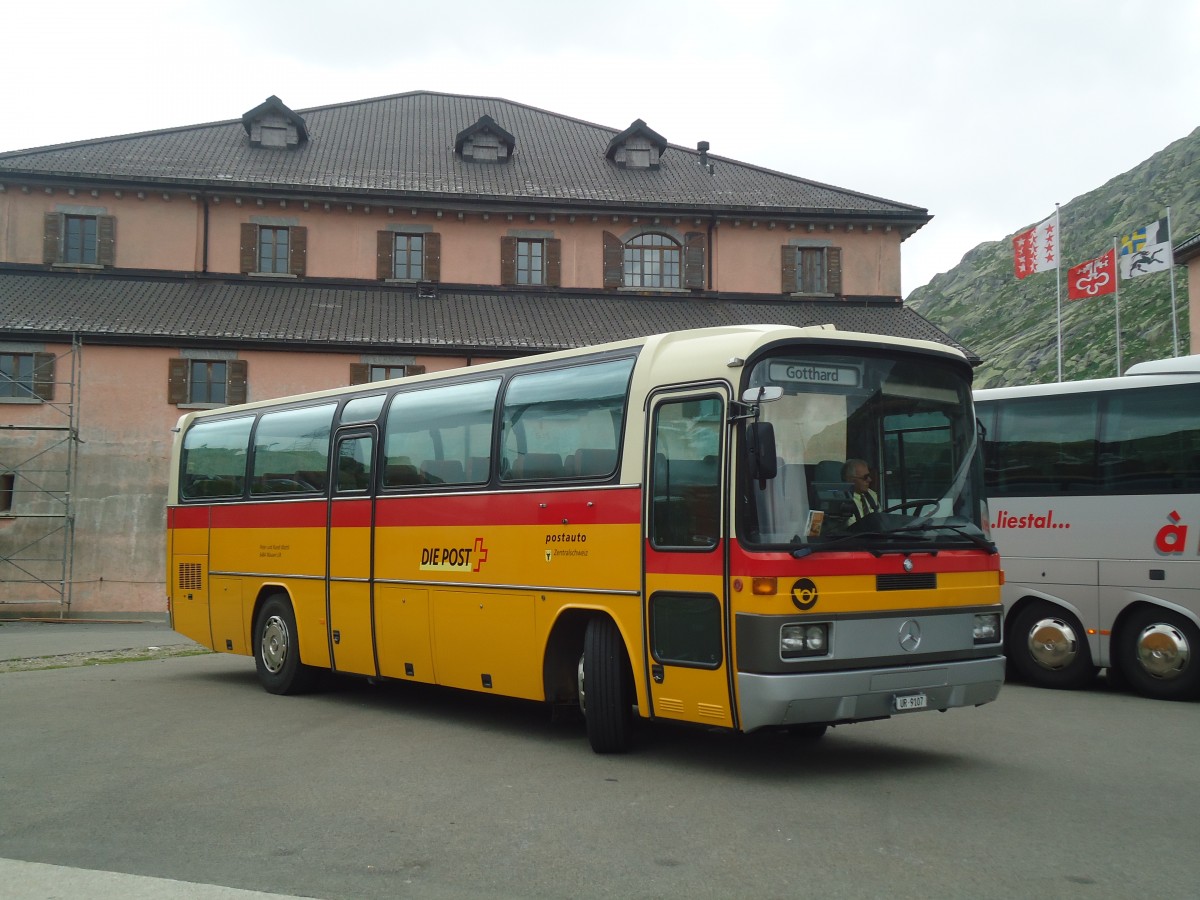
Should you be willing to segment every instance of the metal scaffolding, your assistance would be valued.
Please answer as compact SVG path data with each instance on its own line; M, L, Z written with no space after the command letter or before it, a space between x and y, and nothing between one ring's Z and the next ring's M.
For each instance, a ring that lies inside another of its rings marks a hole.
M0 606L39 605L57 604L60 618L70 613L75 525L73 494L79 440L77 404L80 386L82 344L76 335L69 352L54 359L53 391L38 407L51 413L37 424L0 424L0 477L4 494L0 528L0 585L5 587ZM69 361L69 379L61 379L61 374ZM8 585L29 585L28 589L13 588Z

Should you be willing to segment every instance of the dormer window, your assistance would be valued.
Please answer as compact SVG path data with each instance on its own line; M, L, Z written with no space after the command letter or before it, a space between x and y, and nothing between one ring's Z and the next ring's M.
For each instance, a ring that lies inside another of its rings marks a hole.
M515 137L500 126L489 115L484 115L474 124L456 135L455 152L465 161L488 163L503 163L511 159L515 146Z
M624 131L614 137L610 142L606 151L606 157L622 168L631 169L655 169L659 167L661 158L667 147L666 139L654 131L642 119L637 119Z
M244 114L242 120L251 145L257 147L280 149L290 149L295 148L306 142L308 137L304 119L285 106L277 96L271 96L262 104Z

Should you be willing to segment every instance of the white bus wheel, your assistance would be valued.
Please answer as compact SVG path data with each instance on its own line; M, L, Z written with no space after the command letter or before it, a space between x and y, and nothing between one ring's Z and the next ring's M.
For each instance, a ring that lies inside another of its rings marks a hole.
M1091 683L1096 675L1086 635L1079 621L1071 612L1047 602L1037 601L1023 608L1009 625L1008 636L1009 661L1022 679L1039 686L1062 689L1078 689Z
M1161 607L1142 607L1134 612L1122 625L1117 648L1121 672L1133 690L1145 696L1170 700L1189 699L1200 694L1200 632L1192 622L1176 612Z

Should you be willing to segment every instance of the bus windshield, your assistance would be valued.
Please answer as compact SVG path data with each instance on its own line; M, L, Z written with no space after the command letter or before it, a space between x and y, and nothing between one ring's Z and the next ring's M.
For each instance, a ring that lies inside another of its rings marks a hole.
M746 398L769 386L783 391L779 398L757 404L752 427L772 434L776 464L754 472L742 461L746 497L739 533L751 544L782 544L814 550L838 548L861 549L877 543L929 545L986 544L981 471L968 373L960 367L926 357L853 355L807 348L801 353L791 350L760 359L750 370Z

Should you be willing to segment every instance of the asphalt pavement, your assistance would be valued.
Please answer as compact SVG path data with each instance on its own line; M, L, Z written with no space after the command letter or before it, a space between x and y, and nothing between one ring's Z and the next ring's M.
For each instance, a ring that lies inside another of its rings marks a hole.
M201 646L172 630L165 622L100 623L83 620L64 620L60 622L39 622L15 620L0 620L0 661L5 661L79 654Z

